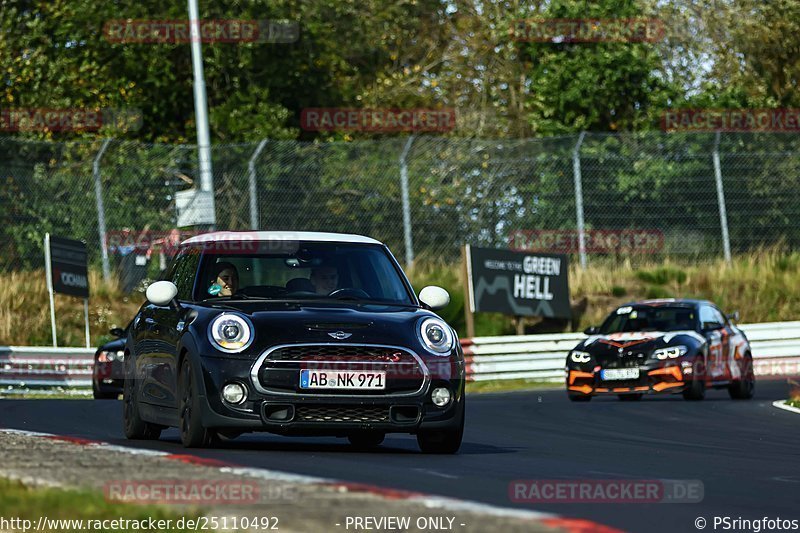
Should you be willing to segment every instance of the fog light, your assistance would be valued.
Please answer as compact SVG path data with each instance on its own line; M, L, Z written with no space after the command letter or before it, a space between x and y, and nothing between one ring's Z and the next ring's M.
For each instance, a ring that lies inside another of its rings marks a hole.
M222 394L224 400L231 404L240 404L244 402L247 396L247 391L244 385L237 383L229 383L223 387Z
M434 404L439 407L443 407L449 403L451 396L450 391L446 388L435 388L431 394L431 398Z

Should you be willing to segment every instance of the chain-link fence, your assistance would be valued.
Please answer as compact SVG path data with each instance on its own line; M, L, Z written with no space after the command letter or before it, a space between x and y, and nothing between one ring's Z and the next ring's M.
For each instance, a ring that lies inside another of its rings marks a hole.
M461 244L560 251L575 254L576 260L591 262L597 257L680 257L705 259L746 252L760 246L800 244L800 206L796 200L800 185L800 142L795 135L776 133L647 133L635 134L587 134L528 140L477 140L425 136L331 143L277 141L212 147L217 229L313 230L367 234L388 243L401 261L422 260L456 261ZM157 145L115 140L51 143L0 137L0 212L3 216L0 269L29 269L43 266L42 240L45 232L86 240L93 264L101 264L104 242L113 267L130 248L119 235L164 234L177 226L176 192L199 187L194 145Z

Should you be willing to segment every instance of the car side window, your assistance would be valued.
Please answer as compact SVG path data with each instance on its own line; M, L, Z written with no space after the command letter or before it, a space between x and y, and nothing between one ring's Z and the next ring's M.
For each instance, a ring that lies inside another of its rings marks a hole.
M700 309L700 319L702 330L713 330L722 328L725 324L725 319L719 311L712 307L704 304Z
M177 296L178 300L183 300L188 301L192 300L192 293L198 264L200 255L197 251L189 249L183 252L177 257L171 280L176 286L178 291Z

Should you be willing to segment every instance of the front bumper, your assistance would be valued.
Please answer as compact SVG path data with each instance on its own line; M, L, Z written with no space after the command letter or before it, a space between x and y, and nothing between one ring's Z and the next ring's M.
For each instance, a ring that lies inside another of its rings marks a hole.
M622 380L602 380L600 369L595 370L567 369L566 386L568 393L578 395L626 394L665 393L677 393L683 391L692 378L691 372L677 364L664 365L644 366L639 368L639 375L638 379Z
M457 429L461 423L464 406L465 371L463 362L448 364L445 372L430 371L422 387L412 394L383 395L328 394L324 391L281 392L273 393L256 384L253 371L254 361L250 359L199 357L202 387L201 398L203 426L211 428L239 431L262 431L291 435L320 435L343 436L360 431L378 431L386 433L416 433L424 429ZM243 404L234 406L224 401L220 393L224 385L234 381L244 384L248 390L247 400ZM444 407L436 407L429 396L435 387L447 387L451 393L451 401Z
M103 362L95 360L93 371L93 380L98 391L111 393L114 392L122 393L124 385L124 361L111 361Z

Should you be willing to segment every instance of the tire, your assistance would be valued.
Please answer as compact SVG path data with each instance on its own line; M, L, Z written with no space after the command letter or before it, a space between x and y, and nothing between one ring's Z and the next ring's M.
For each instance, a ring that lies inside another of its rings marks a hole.
M94 379L92 385L93 398L97 400L114 400L118 399L119 393L114 393L104 392L99 389Z
M642 399L643 395L642 393L637 393L633 394L622 394L618 395L620 401L624 401L629 402L639 401Z
M182 445L187 448L196 448L210 446L214 441L217 433L202 426L200 401L197 389L197 385L194 381L191 362L188 357L182 362L178 387L180 400L179 409L179 428Z
M742 365L742 369L743 379L734 382L728 387L728 391L731 398L735 400L748 400L754 397L755 383L752 356L748 353L743 360Z
M704 399L705 395L705 368L702 361L696 361L693 366L693 377L692 379L682 393L684 399L690 401L700 401ZM701 379L697 379L699 375Z
M123 391L123 427L126 438L132 440L158 440L164 427L144 421L141 417L138 409L137 392L137 381L132 370L126 362L126 374Z
M581 395L575 394L568 394L568 397L570 401L575 402L587 402L591 401L592 397L593 396L580 394Z
M420 431L417 435L417 442L422 452L428 454L453 454L457 453L462 443L465 421L465 405L462 409L459 425L456 429L450 430L436 430Z
M385 440L385 434L381 432L376 432L370 431L368 432L361 432L352 434L348 436L349 442L355 447L361 449L369 449L377 447Z

